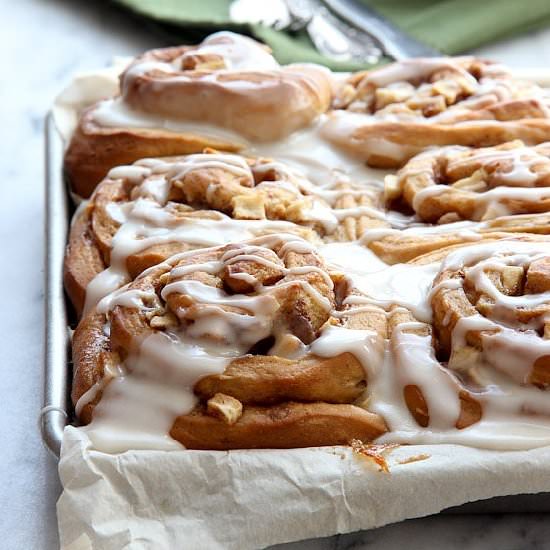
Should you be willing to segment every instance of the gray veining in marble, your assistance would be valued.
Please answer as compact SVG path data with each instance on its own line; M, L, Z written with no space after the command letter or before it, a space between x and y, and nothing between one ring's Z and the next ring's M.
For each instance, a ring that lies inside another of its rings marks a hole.
M0 90L0 161L2 180L0 187L1 298L0 327L1 370L0 399L0 459L1 549L51 549L58 547L54 505L60 489L54 459L50 457L40 442L37 423L42 397L41 355L42 351L43 247L43 118L54 96L74 72L104 66L114 54L129 55L164 43L138 21L103 3L76 1L0 0L0 67L2 71ZM440 516L410 521L371 531L286 545L284 550L340 549L351 548L377 550L405 547L409 550L432 548L485 550L490 548L535 550L550 547L550 524L545 514L522 515L502 516ZM517 66L545 66L550 62L550 30L482 49L482 53Z

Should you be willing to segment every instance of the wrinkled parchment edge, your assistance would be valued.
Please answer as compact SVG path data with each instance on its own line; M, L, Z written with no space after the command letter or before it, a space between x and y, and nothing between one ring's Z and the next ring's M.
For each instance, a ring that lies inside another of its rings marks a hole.
M390 473L379 472L371 460L342 447L249 451L131 451L115 456L92 450L86 433L71 426L65 432L59 470L64 489L58 503L58 518L62 547L73 550L86 548L117 549L129 545L133 548L196 548L253 549L278 543L378 527L406 519L430 515L452 506L496 496L550 491L550 447L524 451L488 451L453 445L401 446L388 455ZM423 453L428 458L413 462L406 461Z

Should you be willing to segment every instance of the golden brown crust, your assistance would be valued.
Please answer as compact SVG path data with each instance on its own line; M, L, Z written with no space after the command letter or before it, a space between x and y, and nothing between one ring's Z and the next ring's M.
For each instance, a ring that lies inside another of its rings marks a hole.
M372 167L384 169L399 168L403 166L405 162L428 147L436 146L440 147L456 145L472 147L476 148L494 146L514 140L520 140L527 145L534 145L550 140L550 120L544 119L538 119L519 122L496 122L489 126L481 125L474 121L470 123L464 122L456 126L432 124L428 126L424 124L411 122L398 123L390 122L383 122L370 126L365 125L352 132L348 137L348 146L358 152L363 152L366 147L365 143L375 139L383 140L401 147L402 152L398 159L385 156L381 154L365 154L367 164Z
M83 113L65 155L64 169L73 191L81 197L88 198L99 183L104 179L111 168L122 165L126 165L143 158L182 155L200 152L206 147L229 151L238 151L243 145L184 133L179 133L158 129L103 127L94 122L94 106Z
M329 403L349 403L360 397L367 385L364 368L350 352L327 358L311 356L296 361L274 356L256 356L248 355L232 361L223 374L207 376L199 381L195 387L195 393L203 399L208 399L218 393L226 394L236 398L244 404L262 403L267 404L285 401L323 401Z
M425 428L429 426L430 420L429 408L422 391L417 385L406 385L403 390L404 399L409 410L419 426ZM467 391L458 389L458 393L460 402L460 414L455 424L456 429L464 429L480 421L483 413L481 404Z
M492 231L503 231L513 233L526 233L541 234L545 235L550 234L550 213L541 213L539 214L531 214L504 216L487 221L483 231L491 232Z
M414 235L408 235L400 232L384 236L379 239L369 241L367 245L373 252L385 262L391 265L395 264L408 262L431 252L455 245L465 245L480 240L481 236L472 232L471 236L458 231L454 232L424 235L420 234ZM506 237L505 233L495 234L495 238ZM483 236L484 239L491 239L492 233L487 236Z
M515 238L524 238L544 241L550 230L550 216L546 213L521 216L509 216L505 218L497 218L485 226L451 230L432 233L406 233L398 231L367 242L366 246L382 260L389 265L410 262L416 259L420 262L424 259L426 263L440 260L451 250L455 247L465 246L483 242L493 242L497 240Z
M431 251L417 256L408 262L412 264L425 265L431 263L443 261L452 251L466 246L487 243L496 242L502 240L506 240L524 242L535 242L548 243L549 239L546 235L514 233L510 235L504 235L487 233L482 238L471 241L466 239L462 242L456 243L431 250Z
M93 201L85 209L75 215L70 231L69 241L64 260L64 282L67 293L75 309L78 319L82 315L86 301L86 290L91 281L110 265L109 258L110 248L105 245L110 243L118 227L113 226L113 233L104 232L96 233L94 230L100 223L96 214ZM150 246L140 251L128 255L125 262L129 277L132 280L145 270L178 253L193 249L194 247L184 242L168 242Z
M229 426L221 420L205 414L203 409L199 407L190 414L178 417L169 434L189 449L209 449L220 450L266 448L287 448L347 445L354 439L365 441L372 441L384 433L387 428L384 422L379 416L352 405L338 405L323 403L295 403L292 402L270 407L246 407L241 418L234 424Z
M73 379L71 398L75 406L84 394L89 391L97 384L98 391L77 413L82 423L90 423L94 407L100 400L103 388L107 385L120 360L117 354L112 352L109 338L105 332L106 316L98 313L93 313L80 322L73 335L72 343Z
M90 230L90 218L93 211L89 205L75 215L71 226L64 264L64 283L66 291L76 311L78 317L80 317L85 303L86 289L91 280L99 273L106 268L105 262L100 249Z

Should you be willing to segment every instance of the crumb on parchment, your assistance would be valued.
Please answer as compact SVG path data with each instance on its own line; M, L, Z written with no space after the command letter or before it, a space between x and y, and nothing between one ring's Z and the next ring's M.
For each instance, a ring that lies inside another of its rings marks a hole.
M401 445L395 444L382 444L364 443L360 440L354 439L350 443L353 453L358 456L368 459L376 464L380 472L390 473L390 471L386 460L385 455Z

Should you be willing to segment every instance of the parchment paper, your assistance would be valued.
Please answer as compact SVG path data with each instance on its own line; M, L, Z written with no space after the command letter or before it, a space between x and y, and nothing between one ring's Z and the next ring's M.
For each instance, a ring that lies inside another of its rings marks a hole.
M302 539L377 527L409 518L430 515L452 506L495 496L550 491L550 447L514 452L488 451L453 445L401 446L387 455L391 473L380 472L371 461L344 448L240 451L135 451L111 455L92 450L85 432L69 426L65 431L59 468L63 491L57 506L61 545L65 550L98 549L105 550L129 547L133 549L218 548L242 550ZM99 99L110 96L117 88L117 75L123 62L118 67L78 76L59 96L54 108L57 125L65 138L73 131L79 110ZM406 463L401 462L422 454L430 455L427 459Z
M520 452L487 451L453 445L401 446L388 455L390 474L379 472L371 461L344 448L320 448L289 450L234 451L135 451L111 455L91 450L85 432L70 426L65 432L59 471L64 490L58 503L58 518L62 547L66 549L120 549L129 545L132 549L217 548L245 550L290 541L376 527L408 518L425 516L470 501L508 494L550 491L550 447ZM420 453L430 454L425 460L403 464L398 463Z

